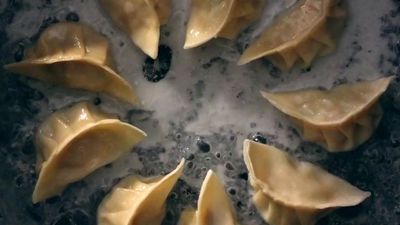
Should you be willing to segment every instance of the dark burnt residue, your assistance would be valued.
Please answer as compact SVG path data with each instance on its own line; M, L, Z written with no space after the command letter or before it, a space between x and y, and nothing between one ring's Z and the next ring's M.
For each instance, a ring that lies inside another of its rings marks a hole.
M346 64L345 63L344 68L348 68L354 64L358 62L359 58L358 60L357 56L363 49L363 48L358 41L354 41L351 43L351 47L352 51L350 57L348 57ZM358 32L355 37L358 39L359 37Z
M390 55L381 57L383 61L387 62L393 68L389 72L398 76L400 75L399 65L400 63L400 5L400 1L396 0L392 0L396 7L387 14L380 18L382 24L380 33L382 38L386 39L388 42L387 46L392 55ZM385 65L385 63L380 63L381 65ZM380 69L384 71L384 67Z
M261 59L262 65L265 66L272 78L276 79L281 78L282 71L277 67L270 62L272 61L270 61L264 57L264 58Z
M80 18L78 14L74 12L69 12L66 16L66 21L73 22L79 22Z
M143 65L143 72L144 76L148 81L153 82L158 82L165 78L170 69L171 64L172 60L172 51L170 47L166 45L160 45L158 54L158 58L154 60L150 57L147 57Z
M203 64L202 63L202 68L206 70L210 69L214 65L219 67L219 70L220 74L225 74L229 62L225 59L220 57L213 57L207 62Z

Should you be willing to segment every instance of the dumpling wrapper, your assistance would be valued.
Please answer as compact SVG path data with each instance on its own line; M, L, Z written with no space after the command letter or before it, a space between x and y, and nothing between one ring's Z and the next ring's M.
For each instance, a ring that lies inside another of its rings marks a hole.
M178 225L235 225L239 223L237 223L236 214L230 200L225 191L224 186L221 182L217 176L213 171L209 170L202 185L199 197L197 210L191 209L187 209L183 211Z
M67 87L97 92L103 92L129 103L134 104L138 104L138 99L129 83L125 80L113 70L114 64L111 54L111 47L107 39L88 26L80 23L62 22L53 25L43 31L34 47L29 50L22 61L4 66L11 71L54 84Z
M185 49L194 48L214 38L219 37L230 39L234 39L238 36L240 32L247 28L251 24L260 16L266 0L192 0L191 15L187 27L186 40L184 46Z
M330 90L325 91L309 89L277 93L262 92L262 95L274 106L289 116L299 128L304 140L316 143L322 146L330 152L336 152L349 151L359 146L369 139L378 125L383 115L383 111L379 103L379 98L387 89L393 77L387 77L376 80L360 82L360 83L340 85Z
M300 63L305 67L309 67L317 57L326 55L334 51L336 47L335 40L343 27L344 21L346 17L346 12L340 5L341 0L299 0L295 5L285 12L280 15L261 35L249 48L245 50L238 63L240 66L262 57L266 57L274 64L282 70L287 71L291 69L296 63Z
M110 16L117 26L123 31L129 35L134 44L138 46L143 52L154 59L156 59L158 55L158 51L160 35L160 26L167 23L171 13L171 0L100 0L101 3L104 9Z
M342 207L354 206L359 204L369 197L371 193L362 191L342 179L337 177L310 163L297 161L286 153L271 146L262 144L248 140L244 140L244 160L249 172L249 177L250 183L254 190L253 201L257 209L266 222L272 225L314 225L321 217L325 216L337 208Z
M154 2L154 6L156 11L161 25L166 25L171 15L171 12L172 4L171 0L151 0Z
M147 178L136 176L131 176L124 179L117 184L110 193L104 199L98 208L97 223L99 225L160 225L165 215L167 198L172 189L182 174L185 160L182 160L175 170L165 176L162 176Z
M71 107L60 110L52 114L49 118L44 121L38 129L36 136L37 159L37 168L39 175L32 198L34 203L39 202L62 193L68 184L75 182L85 177L97 169L112 162L117 159L122 155L132 150L133 146L146 137L145 133L139 129L129 124L122 122L103 112L86 102L82 102Z

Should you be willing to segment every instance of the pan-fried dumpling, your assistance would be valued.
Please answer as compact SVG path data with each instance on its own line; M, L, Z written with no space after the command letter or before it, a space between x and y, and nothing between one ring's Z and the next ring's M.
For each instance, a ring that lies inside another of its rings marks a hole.
M99 168L114 161L123 154L129 152L133 146L143 139L146 135L144 132L129 124L122 122L103 112L86 102L82 102L68 108L62 109L54 113L42 123L38 130L36 135L37 161L37 169L39 176L33 195L33 202L35 203L60 194L65 189L68 184L75 182L83 178Z
M368 81L352 84L339 85L331 90L324 91L320 90L303 90L275 93L262 92L262 95L274 106L289 116L299 128L304 140L317 143L332 152L350 151L368 140L381 120L383 112L379 102L379 97L384 93L391 81L391 78L383 78L373 81Z
M166 201L168 196L175 184L182 174L184 163L183 159L176 169L166 176L162 176L147 178L136 176L131 176L124 179L116 185L108 196L106 196L98 208L97 223L99 225L160 225L165 215Z
M51 26L43 32L35 46L28 51L23 61L4 66L8 70L41 80L66 87L98 92L103 92L132 104L137 103L137 98L131 86L120 76L113 70L114 64L111 55L111 48L107 39L88 26L78 23L63 22Z
M235 225L239 223L237 223L236 214L226 193L223 185L217 176L213 171L209 170L202 185L199 197L198 203L198 207L197 211L193 209L187 209L183 211L178 225Z
M134 44L135 44L146 54L155 59L157 58L160 34L160 26L166 24L169 18L171 11L171 0L100 0L101 3L104 9L110 16L119 28L129 35Z
M245 51L237 64L242 65L259 58L266 57L282 70L289 70L297 63L301 63L305 67L309 67L316 57L325 55L334 51L336 47L335 41L336 37L342 28L346 14L345 10L340 5L340 0L300 0L291 8L276 19L272 25L268 27L254 43Z
M229 39L233 39L237 37L240 32L242 31L255 21L261 14L265 1L266 0L192 0L191 15L187 26L186 41L184 47L186 49L196 47L212 39L212 38L221 37Z
M371 193L362 191L343 180L310 163L297 161L286 153L273 147L248 140L244 141L244 157L245 163L249 171L249 177L250 183L254 190L253 201L257 209L266 222L272 225L314 225L321 218L337 208L342 207L354 206L359 204L369 197Z

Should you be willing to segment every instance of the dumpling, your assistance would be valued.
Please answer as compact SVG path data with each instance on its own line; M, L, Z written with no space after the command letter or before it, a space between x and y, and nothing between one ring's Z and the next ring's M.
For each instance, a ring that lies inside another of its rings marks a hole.
M187 27L186 39L184 48L187 49L196 47L212 39L212 38L221 37L229 39L235 39L239 34L242 31L254 22L261 15L265 0L192 0L191 15Z
M224 186L221 182L217 176L213 171L209 170L202 185L199 197L197 210L191 209L187 209L183 211L178 225L235 225L239 223L237 223L236 214L232 205L225 191Z
M316 57L325 55L334 51L336 47L335 40L343 26L346 13L340 4L341 0L299 0L295 5L276 19L273 24L266 29L256 41L244 52L237 64L242 65L259 58L266 57L274 64L284 71L290 70L296 63L300 63L305 67L309 67Z
M171 7L172 5L171 0L153 0L154 2L154 6L156 10L161 26L162 25L168 24L167 23L171 15Z
M154 59L156 59L158 55L158 50L160 35L160 26L166 24L171 13L171 0L100 0L101 3L104 9L110 16L119 28L129 35L134 44L135 44L146 54Z
M82 102L68 108L62 109L54 113L42 123L38 130L36 135L37 161L37 170L39 173L39 177L35 187L32 199L36 203L51 197L61 194L68 184L78 181L104 165L111 163L125 153L131 151L133 146L142 140L146 135L143 131L129 124L122 122L103 112L86 102Z
M136 176L131 176L124 179L115 186L111 192L111 193L106 196L98 208L97 223L99 225L160 225L165 215L166 207L166 201L168 196L175 184L182 174L184 163L183 159L176 169L167 175L147 178Z
M371 193L362 191L343 180L310 163L297 161L286 153L273 147L248 140L244 141L244 157L245 163L249 171L249 177L250 183L254 190L253 198L252 199L257 209L266 222L272 225L314 225L321 217L325 216L337 208L342 207L354 206L359 204L369 197Z
M43 32L35 46L28 51L23 61L4 66L8 70L47 82L67 87L105 93L132 104L136 104L138 100L131 86L120 76L113 70L114 64L111 54L111 47L107 39L88 26L78 23L65 22L52 25Z
M387 89L392 79L392 77L369 81L359 82L361 83L339 85L331 90L324 91L320 90L301 90L277 93L262 92L262 95L274 106L289 116L299 128L304 140L317 143L329 151L334 152L350 151L368 140L381 120L383 112L379 102L379 98Z

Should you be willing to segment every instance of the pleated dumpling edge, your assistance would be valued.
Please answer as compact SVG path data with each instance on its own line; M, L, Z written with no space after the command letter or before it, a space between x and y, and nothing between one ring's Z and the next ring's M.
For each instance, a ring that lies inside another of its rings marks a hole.
M389 86L394 77L385 77L376 80L366 81L350 84L343 84L335 87L330 90L307 89L274 93L268 92L261 92L262 95L275 107L290 117L300 130L304 140L314 142L333 152L350 151L357 147L369 139L378 125L383 115L383 111L379 103L379 99Z
M273 147L248 140L244 141L243 151L245 163L249 171L249 177L250 183L254 190L253 201L257 209L264 219L272 225L313 225L321 218L333 210L340 207L345 207L358 205L371 195L369 192L365 192L355 187L343 180L310 163L297 161L286 153Z
M154 59L158 58L158 53L160 34L160 26L168 22L171 11L171 0L138 0L134 1L128 0L100 0L101 4L103 8L110 16L116 25L123 31L128 34L133 43L137 46L147 55Z
M188 49L200 46L205 43L214 38L221 37L229 39L235 39L239 34L239 33L245 29L258 19L261 14L265 4L266 0L222 0L218 1L208 0L192 0L191 13L187 26L187 28L184 49Z
M309 67L317 57L326 55L332 52L336 49L336 40L340 31L343 27L344 21L347 15L346 11L341 5L341 0L299 0L296 4L282 14L269 26L265 30L245 51L239 60L238 65L242 65L265 56L275 65L284 71L289 71L296 63L301 63L304 68Z
M97 221L99 225L128 225L133 224L137 225L160 224L165 215L166 199L179 178L181 177L183 170L185 161L183 158L176 169L165 176L159 176L147 178L138 176L129 176L120 181L103 200L98 208Z
M133 146L146 137L146 133L139 129L129 124L122 122L107 114L101 111L87 102L82 102L70 107L62 109L54 113L42 123L37 132L35 144L37 149L37 169L39 176L31 199L35 203L57 195L62 193L68 184L75 182L85 177L97 169L112 162L117 159L123 154L131 150Z
M28 50L23 61L5 65L5 68L13 72L65 87L97 92L103 92L131 104L138 104L138 98L130 84L118 74L114 70L114 62L111 55L111 47L108 40L90 27L82 23L62 22L50 26L42 32L36 44L32 48Z

